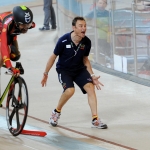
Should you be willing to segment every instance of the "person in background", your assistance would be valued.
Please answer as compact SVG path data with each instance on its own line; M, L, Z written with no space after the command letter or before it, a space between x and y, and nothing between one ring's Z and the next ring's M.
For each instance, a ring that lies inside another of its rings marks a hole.
M15 6L12 12L5 12L0 14L0 68L3 64L14 74L19 74L19 70L12 67L12 65L11 61L18 61L21 55L19 49L17 39L17 35L23 34L27 33L28 29L31 29L35 27L35 23L33 21L33 14L31 10L28 7L24 6Z
M87 21L90 21L92 19L96 19L98 34L97 33L98 38L99 52L100 53L104 54L108 60L105 60L109 62L110 60L111 54L111 50L109 38L110 38L109 35L109 12L110 11L106 10L107 4L107 0L97 0L96 7L95 11L94 8L90 13L85 16L85 19L86 17Z
M96 0L97 4L96 2L96 10L93 9L93 10L84 17L92 19L94 18L94 14L95 12L93 11L96 11L96 17L109 17L109 13L107 9L106 11L107 4L107 0Z
M99 91L103 85L99 80L100 76L95 76L92 69L90 62L88 58L90 52L91 46L91 40L85 35L86 33L86 22L84 18L82 17L75 17L72 22L72 29L74 30L69 33L67 33L61 37L59 39L53 52L48 61L44 72L42 82L41 80L42 87L46 85L48 74L54 63L58 55L58 61L56 65L56 69L58 74L58 78L63 88L63 92L56 107L52 112L49 123L53 126L55 126L58 124L58 120L61 114L61 110L66 103L73 95L75 91L74 83L76 83L80 88L83 93L83 94L87 94L88 98L89 105L91 109L92 121L92 127L104 129L108 128L106 124L102 123L98 116L97 107L97 99L95 91L95 86ZM83 108L84 110L84 105Z
M54 9L52 5L52 0L44 0L44 8L43 6L44 14L44 26L38 29L41 31L50 30L56 30L57 26L56 28L56 17ZM50 25L51 23L51 27L50 29Z

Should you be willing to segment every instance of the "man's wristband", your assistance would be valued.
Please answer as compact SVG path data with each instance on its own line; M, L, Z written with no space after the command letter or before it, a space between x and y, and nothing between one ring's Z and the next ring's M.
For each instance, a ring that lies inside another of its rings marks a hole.
M43 72L44 76L48 76L48 72L44 72L44 74Z
M95 74L91 74L91 77L95 76Z

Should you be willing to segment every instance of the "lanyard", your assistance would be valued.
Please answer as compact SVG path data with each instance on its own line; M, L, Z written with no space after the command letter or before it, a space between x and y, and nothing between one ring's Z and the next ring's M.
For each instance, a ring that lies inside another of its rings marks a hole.
M76 55L80 48L82 44L81 42L75 51L72 41L71 44L71 45L75 53L72 57L68 58L65 62L69 60L75 56L76 56Z

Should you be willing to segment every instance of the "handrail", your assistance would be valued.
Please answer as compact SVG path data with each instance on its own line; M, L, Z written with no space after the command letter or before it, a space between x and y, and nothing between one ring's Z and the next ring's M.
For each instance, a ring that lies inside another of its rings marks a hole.
M130 72L128 73L135 75L133 76L138 76L138 67L137 54L142 56L141 51L144 51L144 54L150 55L149 45L150 28L149 23L150 25L150 17L146 17L149 15L147 15L150 11L148 10L137 10L137 8L138 4L133 1L130 3L126 1L118 0L108 0L108 5L107 9L110 13L110 18L109 20L110 24L110 28L109 33L110 39L109 41L112 49L111 50L111 56L118 55L120 55L120 57L126 56L126 54L129 54L134 55L134 72ZM68 9L65 8L72 7L70 4L65 1L61 0L61 4L59 6L59 0L57 0L58 6L57 5L58 11L59 25L60 29L58 33L60 37L63 33L70 32L70 28L66 28L66 25L71 27L71 22L74 17L78 15L84 16L87 12L87 7L89 12L93 10L94 10L94 18L89 22L87 22L87 36L91 39L92 43L92 47L91 52L93 62L98 63L96 64L106 66L100 63L102 62L98 62L99 56L101 52L99 50L100 48L98 44L99 32L99 28L101 28L97 25L96 18L96 8L95 3L96 5L96 0L89 1L81 0L80 1L76 0L72 0L71 3L76 3L76 7L78 2L79 6L77 9L73 8L73 12L70 8ZM119 8L117 7L121 5L124 6L123 3L124 3L130 7L124 8ZM112 65L111 69L114 69L113 65L114 60L111 61ZM126 38L126 41L121 41L120 43L120 40ZM122 16L118 17L117 13ZM62 1L65 6L62 6ZM76 13L75 10L79 10ZM125 30L121 30L124 29L125 27ZM105 53L104 56L100 55L105 57ZM110 58L113 59L115 58ZM87 6L88 3L88 7Z

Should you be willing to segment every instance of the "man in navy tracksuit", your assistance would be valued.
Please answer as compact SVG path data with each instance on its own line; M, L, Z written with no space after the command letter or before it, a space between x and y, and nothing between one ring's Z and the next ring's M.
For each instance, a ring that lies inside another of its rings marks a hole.
M57 72L59 81L62 85L63 89L63 93L61 96L57 106L52 112L49 123L53 126L56 126L61 113L61 110L65 103L71 98L75 91L74 83L76 83L80 88L83 93L88 95L88 99L92 114L92 127L100 128L104 129L108 128L106 124L102 123L98 117L97 110L97 98L95 92L95 85L98 90L102 89L101 88L100 85L104 85L97 80L101 77L99 76L95 76L92 69L88 56L91 48L91 41L86 35L85 37L86 29L86 22L83 17L75 17L72 22L72 25L73 31L64 35L60 38L59 39L57 43L53 53L50 57L47 63L43 77L42 81L41 82L42 86L46 85L47 80L48 76L48 73L53 65L57 56L59 56L58 63L57 61L56 68Z

